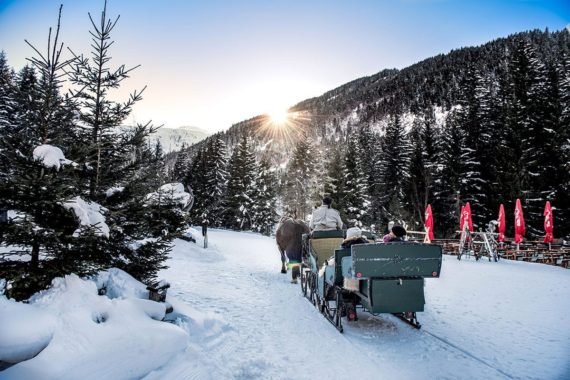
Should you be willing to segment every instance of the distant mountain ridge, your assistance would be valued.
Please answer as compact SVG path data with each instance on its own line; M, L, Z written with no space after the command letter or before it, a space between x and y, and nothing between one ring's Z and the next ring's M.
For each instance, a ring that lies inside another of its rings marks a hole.
M183 126L178 128L172 128L162 127L156 132L149 137L152 143L156 143L157 139L160 142L164 152L168 153L181 150L184 147L188 147L201 141L211 135L211 133L198 127L192 126Z
M499 80L504 73L508 58L522 41L534 47L541 61L551 61L561 54L561 50L569 51L570 30L564 29L556 32L537 30L517 33L504 38L500 38L476 47L464 47L428 58L403 69L385 69L373 75L356 79L327 92L320 96L303 100L290 108L295 128L292 135L310 137L319 144L329 145L344 141L353 129L368 124L377 132L382 133L390 115L400 114L404 125L408 130L414 121L429 114L434 116L438 127L444 127L447 114L457 106L462 95L462 85L474 73ZM220 133L231 151L239 140L239 136L244 132L252 135L259 154L275 151L274 164L282 165L292 150L291 139L284 141L260 132L269 121L266 115L259 115L231 126L227 131ZM198 143L191 151L202 144Z

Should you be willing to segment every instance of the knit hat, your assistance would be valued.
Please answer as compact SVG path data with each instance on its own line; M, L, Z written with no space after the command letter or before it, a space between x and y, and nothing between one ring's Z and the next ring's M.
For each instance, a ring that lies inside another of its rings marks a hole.
M406 235L407 232L406 232L405 228L399 225L396 225L392 227L392 232L396 237L400 238Z
M331 205L333 201L331 197L327 195L325 195L323 199L323 204L326 205L330 206Z
M347 229L346 235L346 239L350 239L363 237L362 236L362 232L360 228L356 227L352 227L352 228Z

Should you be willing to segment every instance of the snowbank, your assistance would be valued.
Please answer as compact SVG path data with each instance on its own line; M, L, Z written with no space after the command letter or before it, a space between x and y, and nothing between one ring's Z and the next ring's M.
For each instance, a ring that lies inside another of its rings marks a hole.
M62 204L64 208L72 210L79 220L81 226L94 226L98 228L97 234L104 236L108 238L110 230L106 222L103 212L108 211L96 202L86 202L80 197L78 196ZM80 228L74 232L74 236L78 236L80 232Z
M122 379L139 378L162 366L174 356L184 351L187 345L188 335L186 330L174 324L161 321L165 316L165 304L138 298L147 295L144 285L118 269L111 269L97 277L94 281L81 279L75 275L54 279L51 288L32 297L29 305L9 301L5 299L1 300L0 341L0 360L15 361L40 353L32 359L17 364L0 373L0 379L101 379L105 378ZM105 286L109 296L98 296L98 286ZM5 311L6 305L11 309ZM11 326L15 326L13 333Z
M190 227L186 229L184 233L185 237L194 239L197 246L202 247L204 246L204 237L201 232L202 231L199 231L195 228Z
M0 361L11 363L15 363L32 358L44 349L51 341L55 326L56 319L49 313L33 305L29 305L12 301L0 295L0 338Z
M55 167L58 171L62 165L75 164L73 161L66 159L61 149L57 147L50 145L45 144L39 146L35 148L33 152L33 156L34 160L40 161L46 168L50 168Z
M96 284L98 289L105 289L105 293L110 299L119 298L141 298L145 299L148 298L148 292L145 285L135 279L127 273L117 268L112 268L108 270L100 272L95 279Z

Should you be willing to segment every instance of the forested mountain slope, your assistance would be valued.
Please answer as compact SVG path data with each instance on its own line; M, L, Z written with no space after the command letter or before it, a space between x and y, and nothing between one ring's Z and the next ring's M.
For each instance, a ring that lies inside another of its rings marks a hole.
M432 203L436 214L436 229L447 236L456 228L459 206L468 200L472 205L475 224L480 228L497 215L499 203L504 203L510 216L516 198L521 198L530 226L529 233L541 234L543 201L550 200L554 204L558 235L570 232L564 223L568 218L569 200L570 36L567 30L555 32L535 30L516 34L476 47L465 47L424 60L402 70L390 69L348 83L317 97L302 101L290 109L291 120L287 126L274 127L264 114L239 123L219 135L230 152L245 133L258 159L267 156L279 177L278 196L285 206L305 217L323 192L331 192L349 224L382 225L389 220L405 220L418 226L423 220L423 211L428 203ZM190 157L205 144L198 144L190 149ZM360 196L349 196L356 191Z

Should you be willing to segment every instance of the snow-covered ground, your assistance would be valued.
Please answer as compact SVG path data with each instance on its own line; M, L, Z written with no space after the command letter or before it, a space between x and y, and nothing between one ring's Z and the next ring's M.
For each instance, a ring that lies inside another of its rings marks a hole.
M423 328L417 331L389 314L373 317L361 312L359 322L344 323L344 334L340 334L301 294L299 285L290 284L290 275L281 275L279 256L273 239L254 234L209 230L209 249L178 240L168 263L170 268L161 272L159 277L171 282L167 300L174 306L173 324L157 321L164 311L156 309L136 297L144 296L144 288L116 270L98 280L107 283L109 297L97 296L95 283L80 280L73 276L58 281L55 289L40 295L27 306L40 309L53 332L49 345L36 357L0 372L0 379L34 378L52 379L257 379L361 378L368 379L496 379L509 378L538 379L570 379L570 271L557 267L518 262L457 261L455 257L444 256L441 278L426 280L426 311L418 315ZM13 302L4 299L0 304L0 318L7 303L18 314ZM46 341L46 333L37 335Z

